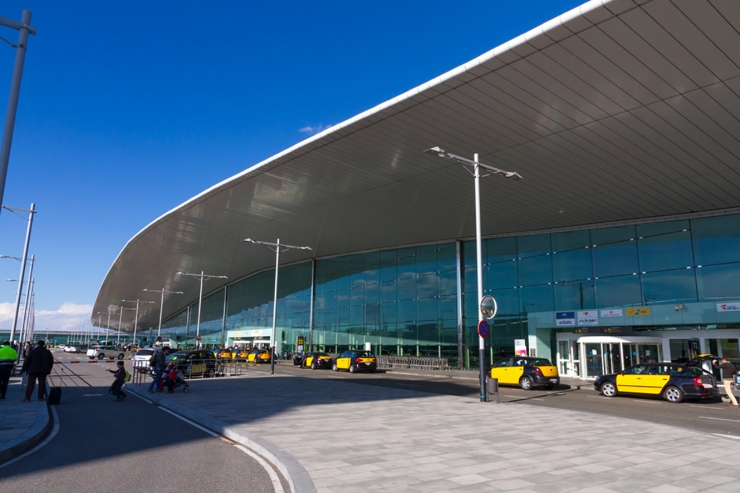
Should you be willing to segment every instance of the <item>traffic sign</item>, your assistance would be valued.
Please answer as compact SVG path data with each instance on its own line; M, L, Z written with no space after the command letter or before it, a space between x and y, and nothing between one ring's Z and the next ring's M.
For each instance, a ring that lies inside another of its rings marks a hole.
M479 322L478 327L478 331L479 335L483 338L487 338L490 334L490 327L489 323L485 320L483 320Z
M161 342L162 341L162 337L161 336L157 336L157 339L156 337L157 342Z

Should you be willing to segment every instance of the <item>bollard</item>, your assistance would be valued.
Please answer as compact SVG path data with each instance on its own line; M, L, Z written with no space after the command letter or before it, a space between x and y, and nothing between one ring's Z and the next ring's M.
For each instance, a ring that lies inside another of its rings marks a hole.
M498 378L492 378L488 377L486 380L486 401L488 401L488 395L495 394L497 399L495 402L500 403L498 384Z

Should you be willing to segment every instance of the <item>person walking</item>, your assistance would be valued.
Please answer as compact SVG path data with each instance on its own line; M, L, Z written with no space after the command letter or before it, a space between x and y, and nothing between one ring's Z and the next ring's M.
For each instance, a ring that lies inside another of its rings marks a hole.
M122 390L126 375L126 372L123 361L117 361L117 370L106 370L114 374L115 379L110 389L110 393L116 396L116 402L122 402L127 396Z
M9 341L5 341L0 347L0 399L5 399L5 397L9 381L15 367L15 364L18 358L17 352L11 345Z
M731 402L729 405L734 407L738 407L738 403L733 392L734 381L734 376L737 372L737 368L725 357L722 358L722 363L718 365L717 360L713 360L713 366L722 370L723 383L727 394Z
M153 366L155 375L148 389L148 392L155 392L155 387L157 392L161 392L160 386L160 382L163 373L166 369L166 356L164 352L161 348L157 347L154 350L153 359L154 357Z
M37 346L30 351L23 364L22 371L28 374L28 384L26 390L25 398L20 401L25 402L29 402L37 380L38 380L38 401L46 401L46 378L52 371L54 359L52 353L46 348L44 340L39 340Z

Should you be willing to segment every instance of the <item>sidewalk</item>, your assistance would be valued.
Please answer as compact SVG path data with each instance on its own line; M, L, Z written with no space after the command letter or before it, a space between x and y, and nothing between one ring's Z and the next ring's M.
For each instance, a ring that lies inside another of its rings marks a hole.
M467 492L619 492L648 491L653 493L702 491L737 492L740 471L735 467L740 451L740 442L673 427L620 418L517 404L481 403L474 399L352 383L342 379L316 379L265 373L257 369L240 378L195 380L191 384L191 393L149 394L144 386L129 389L254 449L279 466L296 493L353 491L414 492L462 491ZM478 379L469 372L434 372L443 377Z
M21 376L11 378L7 391L5 400L0 400L0 463L18 456L33 448L44 439L52 424L47 403L34 400L27 403L19 402L24 397L25 389L21 382Z

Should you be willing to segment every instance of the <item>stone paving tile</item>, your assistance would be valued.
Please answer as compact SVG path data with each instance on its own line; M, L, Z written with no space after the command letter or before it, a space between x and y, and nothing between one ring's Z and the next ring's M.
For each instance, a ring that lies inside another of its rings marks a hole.
M677 486L669 485L663 485L650 488L645 491L651 493L689 493L696 490L693 490Z

